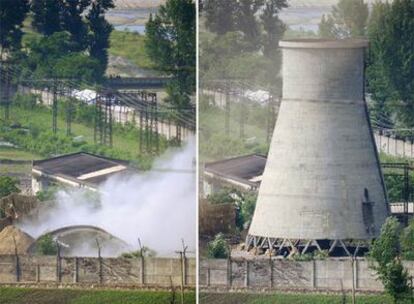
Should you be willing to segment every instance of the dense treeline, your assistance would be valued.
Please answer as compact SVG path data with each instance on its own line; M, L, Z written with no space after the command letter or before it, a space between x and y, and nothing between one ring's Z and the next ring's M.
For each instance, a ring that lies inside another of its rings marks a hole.
M319 27L319 33L320 37L339 38L356 38L360 37L369 38L370 46L367 67L367 88L373 99L372 115L379 127L414 127L414 59L412 55L414 51L414 2L410 0L398 0L390 2L374 2L369 15L368 4L361 0L340 0L338 4L332 8L332 13L323 17Z
M167 88L168 97L167 100L179 108L187 107L190 102L190 96L195 93L196 76L196 14L195 3L191 0L167 0L165 4L160 6L156 15L151 15L149 20L146 25L146 33L147 39L145 47L148 55L154 64L156 69L173 76Z
M200 33L200 74L201 82L211 79L223 79L230 78L243 79L249 83L268 87L272 91L276 91L281 83L279 73L281 58L278 48L278 42L283 36L287 26L279 18L280 11L288 6L288 2L284 0L244 0L240 1L232 0L228 1L204 0L202 6L203 24L207 30Z
M72 78L92 82L99 82L103 78L108 62L109 36L113 27L105 20L104 15L107 10L114 7L113 0L99 0L95 1L89 0L34 0L30 2L26 0L3 0L0 6L0 12L2 16L1 37L2 59L14 60L28 73L32 74L37 78ZM32 27L38 34L31 37L25 47L21 49L22 28L23 22L28 16Z

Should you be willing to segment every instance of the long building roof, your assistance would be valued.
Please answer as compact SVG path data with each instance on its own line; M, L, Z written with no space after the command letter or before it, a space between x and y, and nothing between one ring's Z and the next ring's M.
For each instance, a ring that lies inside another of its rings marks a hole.
M258 154L253 154L249 155L246 155L214 162L208 163L205 166L205 172L215 177L226 179L229 181L233 181L254 187L258 187L260 185L261 177L263 173L266 163L266 156Z
M89 186L95 188L100 184L105 181L111 176L115 174L131 172L132 171L128 166L128 162L120 160L116 160L83 152L69 154L33 162L32 173L40 175L45 175L69 181L73 183L84 184Z

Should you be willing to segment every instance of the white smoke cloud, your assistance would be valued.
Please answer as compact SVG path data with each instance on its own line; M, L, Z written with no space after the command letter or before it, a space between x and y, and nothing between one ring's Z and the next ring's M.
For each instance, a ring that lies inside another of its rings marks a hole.
M159 255L168 256L176 255L175 251L181 249L181 239L184 239L190 250L195 252L196 238L196 186L195 163L195 141L193 138L184 148L172 150L155 162L151 171L129 176L113 176L99 187L100 197L99 202L95 201L87 191L79 189L62 190L57 193L55 206L40 213L36 220L23 220L19 225L23 230L35 237L62 227L76 225L89 225L96 226L105 230L136 248L138 247L138 238L140 238L143 245L155 250Z

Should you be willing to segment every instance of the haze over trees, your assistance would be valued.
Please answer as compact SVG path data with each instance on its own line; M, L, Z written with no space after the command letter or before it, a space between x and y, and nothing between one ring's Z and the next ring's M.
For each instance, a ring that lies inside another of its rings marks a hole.
M288 6L288 2L284 0L245 0L239 1L233 0L227 1L205 0L203 4L203 15L205 19L205 26L210 32L200 33L200 79L224 79L229 78L246 79L250 82L267 86L274 91L280 81L278 74L281 63L278 47L279 40L283 37L286 27L279 17L280 11Z
M386 115L391 113L396 115L398 125L411 128L414 127L414 41L414 2L410 0L396 0L391 3L374 3L368 29L368 35L370 42L370 58L367 71L368 89L374 99L377 110L381 111Z
M321 16L323 17L319 25L319 36L327 38L335 38L339 39L355 37L361 37L365 36L367 23L369 14L368 5L364 0L340 0L337 5L333 6L330 14Z

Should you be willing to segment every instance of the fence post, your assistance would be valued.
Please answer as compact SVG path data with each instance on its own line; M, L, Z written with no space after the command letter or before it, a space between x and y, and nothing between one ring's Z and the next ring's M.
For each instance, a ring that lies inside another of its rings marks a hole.
M207 282L206 283L209 288L210 285L210 279L211 273L210 272L210 268L208 265L207 272L207 279L206 277Z
M312 276L311 278L312 288L316 289L316 263L314 259L312 261L312 269L311 276Z
M19 282L20 280L20 265L18 253L17 246L17 245L14 235L13 237L14 246L15 258L15 268L16 282Z
M271 257L269 259L269 267L270 267L269 271L270 279L270 283L269 281L270 288L273 288L273 261Z
M18 254L16 254L15 257L15 268L16 282L20 282L20 263Z
M140 284L143 285L145 284L145 274L144 269L145 265L144 261L144 257L145 256L141 255L140 262L140 267L141 265L140 270L141 270L140 273Z
M183 278L184 286L187 286L187 259L185 253L183 256Z
M245 280L244 284L247 289L249 286L249 261L247 258L245 261Z
M98 259L99 263L99 283L102 284L103 284L103 271L102 258L100 255Z
M56 280L59 284L61 281L61 257L60 248L60 244L56 241L57 250L56 263Z
M232 285L232 264L231 257L230 255L227 261L227 284L231 289Z
M74 260L74 272L73 283L78 283L79 281L79 262L78 257L75 257Z
M99 241L97 237L96 241L98 250L98 264L99 270L98 268L99 274L98 272L99 278L99 283L102 284L103 282L103 272L102 261L101 250L101 246Z
M356 262L357 262L354 256L351 256L351 260L352 274L352 303L355 304L356 302L355 294L356 284Z
M355 281L355 288L358 289L359 287L358 269L358 261L355 257L354 263L354 267Z

